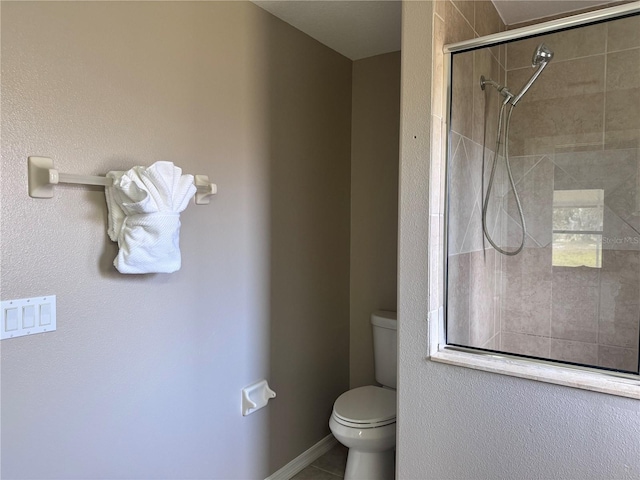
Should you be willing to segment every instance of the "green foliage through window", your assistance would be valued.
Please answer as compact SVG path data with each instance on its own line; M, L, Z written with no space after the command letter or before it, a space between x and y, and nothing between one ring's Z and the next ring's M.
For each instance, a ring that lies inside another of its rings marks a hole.
M553 209L553 266L578 267L582 266L600 268L602 263L602 240L604 205L604 189L593 189L589 190L554 190Z

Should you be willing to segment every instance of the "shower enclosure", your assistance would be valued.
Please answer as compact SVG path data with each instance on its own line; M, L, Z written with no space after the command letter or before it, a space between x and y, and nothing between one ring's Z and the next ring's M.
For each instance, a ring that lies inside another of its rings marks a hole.
M447 173L446 322L446 343L451 346L561 362L638 375L640 337L640 18L637 8L611 17L601 16L583 24L541 32L531 29L520 38L496 37L496 41L478 39L451 51Z

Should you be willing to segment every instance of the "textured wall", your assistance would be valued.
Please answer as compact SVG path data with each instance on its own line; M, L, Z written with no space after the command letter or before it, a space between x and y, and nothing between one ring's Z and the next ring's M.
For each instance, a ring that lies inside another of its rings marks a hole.
M375 310L396 310L397 296L397 217L400 86L400 53L396 52L356 61L353 66L351 181L350 326L350 388L374 383L373 343L370 315Z
M428 350L428 314L437 322L438 295L430 296L430 283L439 281L429 256L438 258L441 192L438 162L429 163L431 148L439 152L438 112L442 112L442 88L437 79L440 66L439 50L433 48L442 33L432 29L434 9L441 15L446 2L404 2L403 7L403 22L399 250L399 358L398 479L510 478L581 479L632 479L640 476L640 401L430 362L426 359ZM436 75L431 93L432 71Z
M328 433L327 421L334 398L348 386L349 161L351 62L248 3L200 2L2 2L2 299L57 294L57 332L2 342L2 478L263 478ZM61 172L97 174L163 159L176 161L186 172L208 174L220 189L210 206L190 206L182 216L182 271L169 275L122 276L111 266L117 247L107 239L104 194L101 188L60 186L50 201L28 198L26 159L28 155L50 155ZM268 408L245 418L240 415L240 388L267 376L279 395ZM283 344L273 338L290 327L295 336ZM286 442L276 435L286 425ZM291 411L290 423L277 412Z

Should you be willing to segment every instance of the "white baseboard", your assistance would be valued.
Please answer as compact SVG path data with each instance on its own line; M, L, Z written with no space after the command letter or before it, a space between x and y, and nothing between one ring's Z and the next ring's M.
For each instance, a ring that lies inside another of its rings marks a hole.
M336 439L330 434L324 438L277 471L264 480L289 480L295 475L314 462L314 461L327 452L338 443Z

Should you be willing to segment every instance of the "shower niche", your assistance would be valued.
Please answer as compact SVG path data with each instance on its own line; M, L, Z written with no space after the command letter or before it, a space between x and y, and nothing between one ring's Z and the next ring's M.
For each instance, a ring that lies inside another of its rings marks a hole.
M638 14L584 26L453 51L451 55L448 126L446 244L446 341L449 345L586 366L637 375L640 338L640 108L640 18Z

